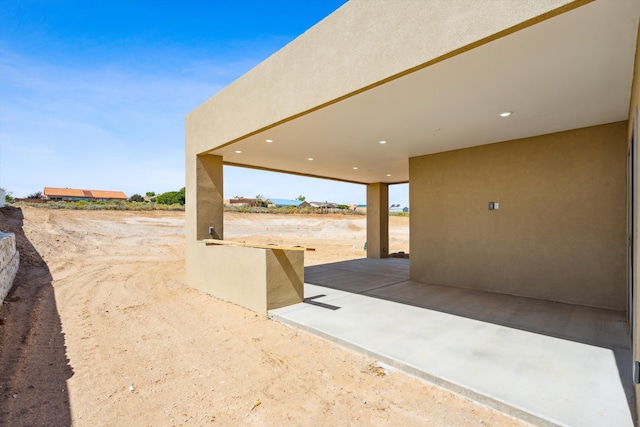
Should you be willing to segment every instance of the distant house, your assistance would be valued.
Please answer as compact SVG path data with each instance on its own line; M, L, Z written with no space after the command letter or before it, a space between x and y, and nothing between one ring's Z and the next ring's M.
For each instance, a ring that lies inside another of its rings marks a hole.
M89 190L65 188L60 188L44 187L43 199L50 201L100 201L123 200L127 200L127 196L123 192L117 191L93 190Z
M409 212L409 208L408 207L404 207L402 210L402 212L408 213Z
M264 202L254 198L243 198L237 197L232 199L225 199L224 204L228 206L241 207L262 207Z
M337 208L337 204L328 202L308 202L311 207L327 209L335 209Z
M320 213L326 213L335 212L338 208L338 204L329 202L309 202L309 206L316 208L316 210Z
M278 208L283 207L299 207L297 208L308 207L310 204L307 202L298 200L278 199L268 199L267 203L269 207L274 207Z

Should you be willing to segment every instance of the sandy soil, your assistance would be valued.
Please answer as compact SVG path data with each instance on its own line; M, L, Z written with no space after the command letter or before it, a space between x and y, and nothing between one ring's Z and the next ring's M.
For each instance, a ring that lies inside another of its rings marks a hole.
M0 208L0 230L16 232L22 263L13 288L0 310L0 426L34 426L294 425L512 426L524 424L447 391L402 374L380 369L374 360L188 288L184 282L184 214L179 212L144 212L80 211ZM318 250L306 253L308 265L364 256L365 221L362 217L284 216L231 214L226 216L226 237L240 240L307 245ZM391 218L392 251L408 250L408 218Z
M224 239L229 240L266 244L271 243L294 246L299 245L317 250L305 252L305 266L314 265L344 260L362 258L366 256L364 245L366 241L366 216L326 215L286 215L254 214L232 214L226 213L225 218ZM390 253L404 252L409 254L409 217L390 217L389 232Z

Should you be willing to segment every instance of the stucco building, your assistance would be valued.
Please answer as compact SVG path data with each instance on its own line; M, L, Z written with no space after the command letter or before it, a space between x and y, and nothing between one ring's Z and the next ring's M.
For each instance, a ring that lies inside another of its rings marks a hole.
M227 206L238 207L258 207L263 205L263 201L253 198L247 198L238 197L230 199L225 199L223 203Z
M69 188L62 188L44 187L43 199L50 201L118 201L116 200L127 201L127 197L122 191L98 190L75 189Z
M209 237L208 227L214 226L217 238L223 239L223 163L363 184L367 187L367 257L383 258L388 255L388 186L402 182L410 184L410 279L419 282L467 288L627 312L634 361L640 359L640 339L637 333L637 162L637 114L640 91L640 51L637 44L640 1L590 1L544 0L532 2L494 1L352 0L189 114L186 119L187 216L187 280L190 285L225 297L224 284L204 269L207 247L198 242Z

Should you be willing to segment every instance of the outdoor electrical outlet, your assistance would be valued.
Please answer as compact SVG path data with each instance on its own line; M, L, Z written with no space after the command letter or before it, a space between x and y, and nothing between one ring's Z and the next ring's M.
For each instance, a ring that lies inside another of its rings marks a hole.
M209 228L209 234L212 235L214 234L214 228L215 227L211 226Z
M490 210L494 210L494 202L489 202L488 205L488 209Z

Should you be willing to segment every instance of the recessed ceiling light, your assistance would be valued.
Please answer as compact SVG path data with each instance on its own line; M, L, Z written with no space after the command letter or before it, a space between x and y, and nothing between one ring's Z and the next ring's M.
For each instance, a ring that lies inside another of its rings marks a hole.
M271 139L266 139L265 141L268 143L272 143L274 141Z
M357 170L359 168L357 167L353 167L353 170Z
M499 114L502 117L507 117L513 114L514 113L510 111L506 111Z
M390 177L392 175L390 174L386 174L387 177Z
M237 150L236 149L235 153L239 154L243 152L241 150Z
M388 142L386 140L382 140L378 142L381 144L385 144Z
M313 159L315 158L310 157L306 160L311 161L315 160Z

